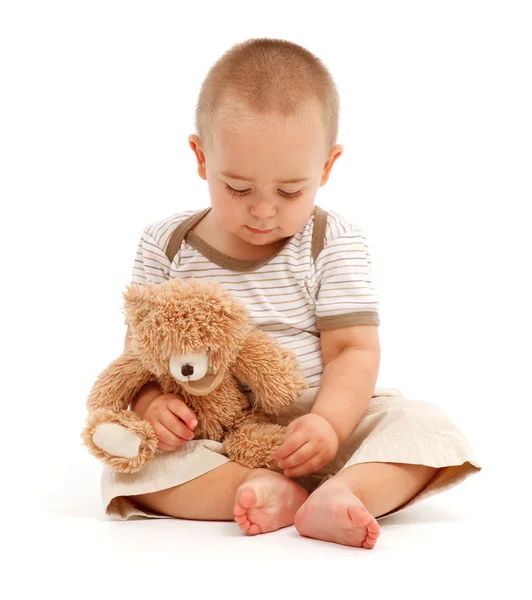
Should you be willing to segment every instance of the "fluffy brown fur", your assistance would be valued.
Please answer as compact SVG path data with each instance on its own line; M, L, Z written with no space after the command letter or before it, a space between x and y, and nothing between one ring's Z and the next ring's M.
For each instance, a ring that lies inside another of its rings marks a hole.
M156 286L151 284L130 284L124 293L124 310L131 332L131 347L107 367L97 378L87 400L89 415L81 437L91 453L116 470L123 472L136 472L158 452L157 437L151 424L128 409L130 402L145 384L151 381L157 382L164 393L178 393L197 416L196 439L208 439L223 442L229 457L248 467L271 466L271 452L281 443L285 428L275 423L274 415L291 405L308 386L292 352L284 348L266 333L258 330L251 324L247 307L216 282L202 282L198 280L175 278ZM192 363L197 377L201 374L200 361L208 365L206 373L197 380L177 380ZM251 408L238 382L249 385L262 409Z

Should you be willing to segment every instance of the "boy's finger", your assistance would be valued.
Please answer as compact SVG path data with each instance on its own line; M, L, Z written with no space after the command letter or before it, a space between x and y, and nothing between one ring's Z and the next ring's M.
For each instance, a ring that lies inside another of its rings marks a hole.
M295 467L287 469L284 469L283 474L287 477L293 478L302 476L310 474L320 469L319 461L317 459L317 455L313 455L310 459L303 463Z
M278 461L278 466L283 469L287 469L296 467L303 464L313 456L315 452L312 445L307 442L297 450L285 458Z
M159 440L158 442L158 446L160 450L167 451L173 451L175 450L186 443L186 440L181 440L181 442L176 445L169 445L164 443Z
M168 410L161 413L159 417L160 422L170 431L179 437L189 440L193 439L194 433L192 429L188 427L186 423L181 419L175 416L175 414L169 410Z
M278 461L283 459L287 457L296 451L308 441L303 433L294 433L287 438L281 445L280 447L276 449L272 455L274 459Z
M175 399L175 400L169 403L168 407L174 414L185 422L190 429L194 429L197 425L197 419L195 415L190 408L179 399Z
M152 424L153 427L158 439L164 443L170 446L177 446L180 442L180 440L187 441L180 437L176 435L165 427L161 422L157 422Z

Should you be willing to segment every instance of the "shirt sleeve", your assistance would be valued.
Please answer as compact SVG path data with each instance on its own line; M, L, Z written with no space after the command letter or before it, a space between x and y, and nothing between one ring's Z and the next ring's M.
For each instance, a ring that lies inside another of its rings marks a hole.
M351 225L334 213L329 213L324 247L316 259L316 295L315 300L317 329L329 329L354 325L380 325L378 299L372 280L371 271L371 258L364 230L359 226Z
M139 241L133 266L132 273L131 282L136 283L143 284L147 282L157 284L170 279L170 262L164 252L156 242L150 233L147 227L143 232Z
M170 263L166 255L149 232L149 226L143 232L140 238L134 260L131 278L131 283L143 284L147 282L156 284L170 279ZM123 321L127 326L127 318Z

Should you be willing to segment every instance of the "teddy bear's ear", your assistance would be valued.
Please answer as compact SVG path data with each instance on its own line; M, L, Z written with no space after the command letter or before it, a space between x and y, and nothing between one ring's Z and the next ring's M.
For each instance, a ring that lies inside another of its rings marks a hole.
M233 297L228 296L221 301L219 307L220 312L222 313L234 323L239 325L244 325L247 321L249 317L249 311L246 305Z
M143 319L150 311L152 307L152 302L154 295L154 285L147 283L144 284L130 283L122 294L124 303L123 312L128 322L133 323Z

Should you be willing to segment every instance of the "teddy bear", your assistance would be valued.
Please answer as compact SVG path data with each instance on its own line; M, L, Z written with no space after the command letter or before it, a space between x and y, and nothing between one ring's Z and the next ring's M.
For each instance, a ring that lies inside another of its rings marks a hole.
M156 382L164 393L172 392L180 395L197 417L198 424L194 432L196 439L208 439L221 442L229 458L251 468L272 466L272 453L281 443L286 427L276 423L276 415L293 405L308 385L292 351L283 347L272 337L252 324L247 306L218 283L191 278L173 278L160 284L129 284L123 294L123 311L130 330L131 346L104 369L94 383L87 399L88 419L80 437L90 453L117 471L131 473L138 471L156 454L166 452L158 448L158 438L151 424L127 408L132 400L146 383ZM250 404L241 384L247 384L257 401Z

